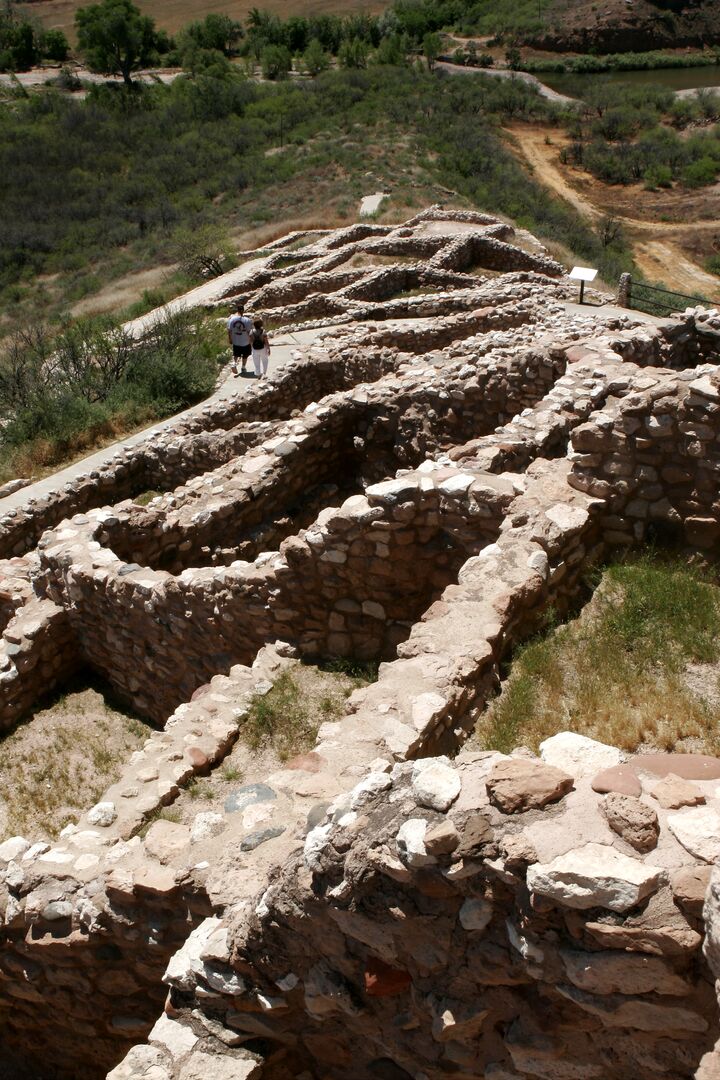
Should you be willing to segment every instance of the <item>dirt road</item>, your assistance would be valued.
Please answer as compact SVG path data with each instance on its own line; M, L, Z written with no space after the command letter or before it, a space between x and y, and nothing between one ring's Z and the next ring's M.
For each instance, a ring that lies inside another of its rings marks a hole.
M661 280L665 285L683 292L697 292L714 298L720 295L720 281L691 259L683 248L683 241L689 241L698 234L720 235L720 223L716 215L712 219L681 222L646 220L624 214L622 204L613 198L614 190L589 179L582 192L571 183L572 171L559 162L560 149L568 140L564 131L527 125L515 125L508 129L512 149L531 169L535 178L570 204L582 215L594 223L610 215L621 223L632 246L634 259L650 280ZM605 205L593 199L597 189L603 189Z

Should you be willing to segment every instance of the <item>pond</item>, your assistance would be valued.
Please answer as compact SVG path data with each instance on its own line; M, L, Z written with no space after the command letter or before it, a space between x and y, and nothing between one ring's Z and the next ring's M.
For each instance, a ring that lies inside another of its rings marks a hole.
M703 67L681 68L667 68L582 74L570 73L538 73L537 78L543 83L557 92L573 97L582 98L590 89L600 85L611 86L621 84L637 86L658 85L677 91L704 87L720 89L720 66L712 65Z

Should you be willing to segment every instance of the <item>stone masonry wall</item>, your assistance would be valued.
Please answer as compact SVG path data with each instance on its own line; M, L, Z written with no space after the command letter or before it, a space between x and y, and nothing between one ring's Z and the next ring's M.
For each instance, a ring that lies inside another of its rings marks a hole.
M450 762L499 683L502 664L551 609L562 611L576 599L581 576L615 544L638 542L654 519L675 525L697 544L713 542L720 518L713 488L720 396L711 325L694 316L649 330L612 317L570 315L559 305L565 284L525 270L479 285L482 303L440 320L429 297L406 298L413 325L385 322L399 300L376 301L379 324L332 331L274 384L174 422L164 437L49 503L0 522L8 545L31 544L45 514L60 516L30 557L8 563L1 598L0 686L16 695L1 723L7 727L74 664L89 663L160 726L101 799L51 845L14 838L0 845L0 1025L5 1067L54 1080L191 1080L289 1080L293 1076L435 1080L453 1073L460 1080L716 1080L718 1016L710 965L717 968L717 884L701 916L711 865L720 852L719 760L693 755L623 757L617 750L565 732L530 752L465 754ZM384 658L377 681L351 694L342 718L321 724L315 748L266 775L244 776L221 806L184 824L160 816L189 782L222 764L254 704L289 665L324 655ZM442 259L504 248L507 225L467 213L465 234L443 233L443 221L464 219L435 208L398 228L365 226L314 239L296 265L263 271L257 286L328 272L364 245L430 245ZM309 525L288 536L287 510L309 489ZM184 484L142 509L118 498ZM339 496L338 469L365 491L315 512ZM88 511L59 523L74 498Z

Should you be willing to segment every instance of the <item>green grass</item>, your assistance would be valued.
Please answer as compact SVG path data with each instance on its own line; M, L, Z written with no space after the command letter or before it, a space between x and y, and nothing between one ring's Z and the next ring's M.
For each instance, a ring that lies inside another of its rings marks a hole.
M346 698L355 689L377 679L377 663L342 659L329 661L315 667L308 665L283 672L267 694L255 696L240 735L252 751L271 749L281 761L312 749L321 723L338 719L344 715Z
M252 703L242 731L242 737L254 752L268 746L277 752L281 761L310 749L314 744L320 720L303 701L301 690L291 673L283 672L266 695L256 697Z
M155 498L161 495L163 493L153 490L148 490L133 498L133 502L138 505L143 506L147 505Z
M719 673L714 668L720 658L720 588L713 573L692 568L678 558L648 553L606 567L591 603L581 618L539 636L516 651L502 692L490 705L478 723L474 740L484 747L507 752L517 745L527 745L536 750L541 741L562 730L572 730L631 751L644 742L669 750L690 737L713 751L718 744L716 696L720 691ZM687 682L687 665L706 665L699 684Z

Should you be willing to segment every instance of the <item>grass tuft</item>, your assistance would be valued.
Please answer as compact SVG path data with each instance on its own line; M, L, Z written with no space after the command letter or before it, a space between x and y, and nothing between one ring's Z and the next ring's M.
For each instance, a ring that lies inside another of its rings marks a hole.
M501 692L478 722L473 742L505 753L521 743L536 750L541 741L562 730L572 730L631 751L644 744L665 750L700 745L713 753L718 747L717 721L720 649L720 588L713 574L690 567L677 558L663 558L651 552L605 567L592 600L579 619L535 638L516 651L509 676Z

